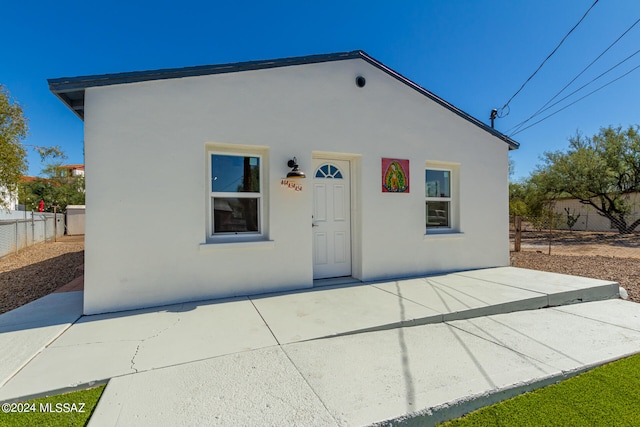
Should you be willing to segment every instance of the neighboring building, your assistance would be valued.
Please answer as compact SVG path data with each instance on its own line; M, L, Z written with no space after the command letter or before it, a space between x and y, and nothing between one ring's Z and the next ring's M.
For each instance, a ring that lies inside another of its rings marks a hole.
M86 208L85 205L66 205L66 234L72 236L85 234L85 212Z
M558 229L569 229L567 221L569 215L577 219L571 230L577 231L615 231L619 230L613 225L609 219L602 215L600 215L596 209L588 204L581 203L579 199L569 198L558 199L553 202L553 210L559 216ZM628 194L628 202L632 209L627 216L627 225L640 218L640 193L636 192Z
M508 216L508 150L518 148L518 143L473 118L360 51L354 52L232 64L48 80L52 91L85 122L87 196L84 313L91 314L188 301L308 288L324 278L346 277L364 281L509 265ZM286 179L296 162L306 179Z
M59 166L59 169L63 171L63 175L67 177L76 177L80 176L84 177L85 176L84 165L82 164L71 164L69 165L63 165Z

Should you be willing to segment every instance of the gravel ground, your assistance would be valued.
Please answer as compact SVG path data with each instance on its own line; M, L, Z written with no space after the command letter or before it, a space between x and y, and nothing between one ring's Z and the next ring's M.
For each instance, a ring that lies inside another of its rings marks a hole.
M594 232L581 232L553 231L551 241L551 255L562 255L589 256L601 255L607 257L634 258L640 260L640 233L621 235L616 233ZM549 247L549 232L522 232L522 251L530 250L548 253ZM514 249L514 233L511 233L511 248Z
M84 261L84 242L82 238L65 236L60 242L42 243L31 246L23 250L16 255L10 255L0 259L0 314L14 309L48 294L65 285L75 278L83 274L82 268Z
M600 256L551 255L534 252L511 252L511 264L516 267L574 275L618 282L629 293L629 300L640 303L640 259Z

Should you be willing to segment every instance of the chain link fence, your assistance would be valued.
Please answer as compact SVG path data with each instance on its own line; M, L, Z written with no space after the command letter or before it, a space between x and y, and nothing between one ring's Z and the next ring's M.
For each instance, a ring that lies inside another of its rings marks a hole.
M640 226L636 227L633 231L629 231L628 227L640 218L640 213L636 212L625 216L626 231L619 221L615 222L595 213L577 214L569 209L563 213L555 210L536 217L518 216L512 218L510 226L511 249L516 252L525 251L533 251L547 254L566 255L593 255L610 256L640 259Z
M35 213L31 212L26 214L28 218L18 219L8 219L0 220L0 257L16 253L23 249L36 243L54 241L65 234L65 227L64 214L42 213Z

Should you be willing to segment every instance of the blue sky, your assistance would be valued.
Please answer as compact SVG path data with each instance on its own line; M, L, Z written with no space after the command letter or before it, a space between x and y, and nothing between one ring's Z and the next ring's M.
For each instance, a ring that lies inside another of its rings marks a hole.
M33 2L3 2L0 32L4 46L0 71L0 80L24 108L30 124L30 135L24 143L34 145L60 145L68 155L67 163L83 163L83 123L49 91L46 78L52 78L235 62L347 51L359 49L487 124L491 109L503 106L591 5L594 0L536 0L376 1L271 2L233 1L123 1L95 2L41 0ZM496 121L496 128L504 133L530 116L640 17L640 3L636 0L599 1L580 25L524 89L510 102L510 114ZM640 124L640 69L537 125L512 137L522 145L512 156L515 163L515 179L529 175L544 151L566 149L568 137L579 131L591 136L602 126ZM640 49L640 23L572 85L565 93L572 91ZM615 70L547 113L551 112L640 65L640 53ZM33 175L40 173L40 160L31 149L28 172Z

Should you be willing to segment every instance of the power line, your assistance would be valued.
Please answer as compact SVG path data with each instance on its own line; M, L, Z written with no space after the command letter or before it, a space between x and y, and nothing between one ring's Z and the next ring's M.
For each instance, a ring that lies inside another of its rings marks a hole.
M578 26L582 22L593 7L597 4L599 0L595 0L593 4L589 8L580 19L563 38L560 42L546 58L542 62L534 72L526 80L516 92L509 99L500 109L500 113L498 117L505 117L502 113L508 106L510 103L520 92L526 85L537 73L542 67L555 53L568 37Z
M624 74L609 82L603 85L589 93L569 104L561 108L539 120L528 126L519 130L512 134L508 136L511 137L547 119L560 112L591 95L609 85L621 79L637 69L640 68L640 64L630 70Z
M511 128L507 133L513 130L516 131L522 126L543 112L547 110L568 97L563 98L559 101L546 108L549 104L573 83L596 62L609 50L616 44L632 29L640 22L640 17L628 28L612 43L581 71L559 91L552 97L541 107L533 114L525 120ZM580 88L579 90L585 87L586 85ZM575 90L569 96L576 92ZM612 67L609 71L616 67ZM597 78L590 82L590 83L596 80Z
M535 114L511 129L515 129L512 134L518 133L518 128L520 127L529 121L534 117L550 109L556 105L570 97L592 83L599 79L627 61L640 52L640 50L638 50L626 58L588 82L564 97L552 104L545 108L540 110Z

